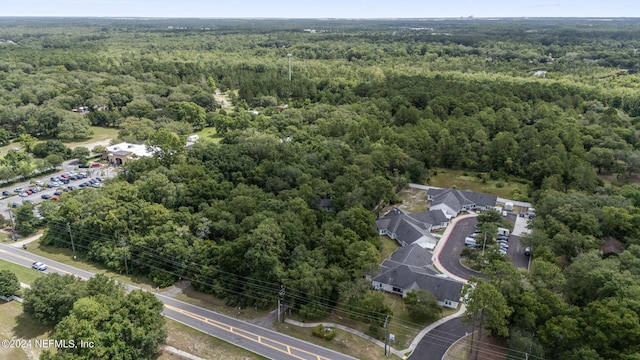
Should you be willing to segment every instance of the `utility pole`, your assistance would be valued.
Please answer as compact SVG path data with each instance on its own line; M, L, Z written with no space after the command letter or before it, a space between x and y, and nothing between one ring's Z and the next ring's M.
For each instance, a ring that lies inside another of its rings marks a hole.
M126 239L125 241L122 237L121 241L123 254L125 267L126 275L128 275L128 269L127 256L125 246L126 248Z
M71 231L70 223L67 223L67 229L69 234L72 247L73 254L73 258L75 261L76 257L75 247Z
M281 314L282 314L283 321L282 322L284 322L284 314L285 313L281 312L281 300L284 298L285 294L285 289L284 285L281 285L280 287L278 301L278 317L277 321L280 322L281 322Z
M476 315L474 312L472 319L472 328L470 350L470 354L472 354L473 350L473 345L475 329Z
M10 219L12 227L12 228L11 232L13 241L17 241L15 227L15 223L12 215L11 204L8 204L9 210Z
M385 357L388 357L388 353L387 349L388 345L388 328L389 316L387 315L385 319L384 324L383 326L385 330L384 349L384 353Z
M484 233L484 237L483 246L482 255L484 255L486 244L487 235L486 234L486 229Z
M477 342L476 349L475 360L477 360L481 341L482 341L482 334L484 326L484 310L486 306L480 310L480 321L479 338Z

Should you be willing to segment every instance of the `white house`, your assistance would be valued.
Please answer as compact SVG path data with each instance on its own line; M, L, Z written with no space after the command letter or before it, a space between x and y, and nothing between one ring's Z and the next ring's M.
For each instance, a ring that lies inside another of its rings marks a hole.
M151 157L154 153L148 150L146 144L133 144L125 142L106 147L106 151L102 155L102 159L107 161L115 166L119 166L130 160L143 157Z

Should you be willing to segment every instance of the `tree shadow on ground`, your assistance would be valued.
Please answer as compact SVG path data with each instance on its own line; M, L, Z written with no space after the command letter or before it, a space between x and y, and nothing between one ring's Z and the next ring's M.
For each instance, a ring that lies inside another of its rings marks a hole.
M23 312L16 317L16 324L13 330L13 335L18 338L29 339L33 339L41 336L53 331L53 327L49 325L42 324L30 315Z

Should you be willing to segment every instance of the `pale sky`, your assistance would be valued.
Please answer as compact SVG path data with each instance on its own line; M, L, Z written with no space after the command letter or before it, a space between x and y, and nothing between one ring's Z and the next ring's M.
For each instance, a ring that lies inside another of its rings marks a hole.
M478 17L640 17L640 0L450 0L32 0L0 0L0 16L72 16L127 17L189 17L212 18L254 18L258 17L275 18L430 18L471 16Z

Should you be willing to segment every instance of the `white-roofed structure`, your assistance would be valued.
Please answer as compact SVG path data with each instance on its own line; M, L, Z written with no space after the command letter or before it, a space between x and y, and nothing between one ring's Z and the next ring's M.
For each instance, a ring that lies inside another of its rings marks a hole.
M114 166L120 166L128 161L143 157L151 157L154 153L148 150L146 144L135 144L124 142L106 147L106 151L102 154L102 159L107 161Z

